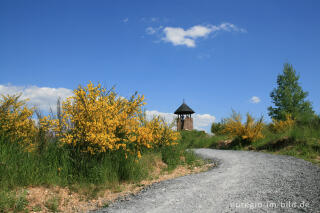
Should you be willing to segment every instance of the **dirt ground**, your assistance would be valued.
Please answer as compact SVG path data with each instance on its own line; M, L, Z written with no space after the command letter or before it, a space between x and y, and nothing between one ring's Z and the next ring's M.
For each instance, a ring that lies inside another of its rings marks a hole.
M138 183L121 183L111 189L99 190L95 195L91 196L80 191L76 192L67 188L63 188L58 186L46 187L30 187L26 189L27 195L27 199L29 203L27 208L31 212L87 212L90 210L94 210L103 207L107 207L110 203L118 198L134 193L137 193L146 186L158 182L190 174L202 172L207 170L214 165L212 164L207 164L197 167L190 168L187 165L179 166L171 172L165 171L166 165L160 160L156 162L156 166L149 180L145 180Z

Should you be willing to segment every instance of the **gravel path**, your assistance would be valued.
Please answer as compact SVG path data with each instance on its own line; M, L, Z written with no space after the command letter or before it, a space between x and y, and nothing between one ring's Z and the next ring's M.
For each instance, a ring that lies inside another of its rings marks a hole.
M276 155L254 152L221 150L203 149L196 149L195 152L201 156L218 162L218 166L209 171L182 177L154 184L136 195L133 195L114 203L107 208L96 211L96 213L105 212L145 212L149 213L180 212L186 213L191 212L320 212L320 167L299 159L287 156Z

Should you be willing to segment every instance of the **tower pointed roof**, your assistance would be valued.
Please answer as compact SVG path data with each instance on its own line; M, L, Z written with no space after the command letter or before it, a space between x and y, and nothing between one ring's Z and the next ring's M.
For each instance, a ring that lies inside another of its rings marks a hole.
M184 101L181 106L173 113L176 114L191 114L195 113L187 104L186 105Z

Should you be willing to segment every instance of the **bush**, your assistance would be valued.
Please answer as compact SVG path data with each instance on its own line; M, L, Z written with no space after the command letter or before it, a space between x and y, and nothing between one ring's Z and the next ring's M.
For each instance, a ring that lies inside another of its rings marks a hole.
M0 101L0 136L4 136L10 140L8 141L15 141L26 147L31 150L33 146L33 142L37 133L37 130L34 121L31 119L34 112L34 108L28 108L26 102L26 101L19 100L20 95L12 95L14 96L6 95L2 95Z
M141 148L153 148L160 145L168 146L174 145L179 137L179 133L172 130L157 117L150 121L146 121L145 117L142 112L142 107L145 103L143 101L144 97L136 94L132 96L129 100L118 96L113 90L108 91L99 84L95 87L91 82L85 87L80 86L74 92L74 96L67 99L62 105L61 115L55 119L50 119L50 117L46 117L42 119L43 123L48 122L50 127L60 139L62 143L68 145L73 149L79 152L89 153L91 155L108 152L119 152L124 154L123 158L131 154L136 154L140 159L141 155Z
M274 121L270 124L270 128L273 132L278 133L284 132L291 129L294 125L295 124L295 120L293 120L291 115L289 114L287 114L285 120L277 120L273 119L272 121Z
M177 146L166 146L168 147L163 147L161 150L162 157L162 161L168 165L168 170L172 170L172 169L176 168L176 167L180 162L180 157L182 153L181 147Z
M33 108L28 108L25 101L19 101L19 96L2 96L0 106L0 190L4 188L13 189L20 186L51 184L56 185L95 184L108 186L121 181L138 181L146 177L151 168L146 162L150 157L149 152L153 156L160 155L160 149L164 153L163 158L173 168L177 163L177 156L181 154L181 147L178 143L180 136L179 132L174 131L162 120L157 116L150 121L146 120L145 116L142 112L143 96L133 95L129 100L118 96L113 90L107 91L100 85L95 86L91 83L86 87L79 87L69 99L62 103L62 107L58 103L57 115L43 117ZM39 122L33 122L32 117L36 111Z
M211 128L211 132L216 135L223 135L223 130L225 126L225 121L223 120L220 122L216 123L212 123Z
M297 125L301 127L306 126L310 128L320 128L320 116L318 115L312 114L314 115L306 114L299 114L296 119L296 125Z
M263 136L262 131L264 126L262 116L259 120L255 121L253 117L248 113L247 114L247 118L245 123L243 124L241 121L241 117L240 113L236 113L234 110L231 117L226 119L226 121L225 126L223 130L223 133L228 135L232 137L238 137L245 141L252 142L256 141L258 139L263 138Z

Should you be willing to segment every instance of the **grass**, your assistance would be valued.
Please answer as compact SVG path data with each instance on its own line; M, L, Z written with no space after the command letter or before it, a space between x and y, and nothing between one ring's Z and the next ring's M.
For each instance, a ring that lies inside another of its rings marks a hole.
M42 211L42 207L38 204L34 206L33 205L32 210L34 212L38 212Z
M211 148L222 149L245 150L252 150L292 156L306 160L316 164L320 165L320 124L306 124L298 124L284 132L276 133L265 127L263 130L264 137L254 142L249 142L236 137L231 139L226 145L221 145L224 141L228 140L228 136L224 135L220 136L210 136L200 131L195 131L182 132L182 144L187 148Z
M261 139L256 142L251 144L249 148L260 151L264 151L279 154L288 155L303 159L320 165L320 132L317 128L305 126L295 126L295 127L285 132L276 134L271 132L265 131L265 138Z
M18 144L7 142L4 138L0 138L0 178L1 184L0 188L5 188L12 189L17 186L42 185L59 185L63 186L75 184L108 184L117 183L123 181L129 181L136 182L147 177L150 169L153 155L158 154L150 152L145 155L139 160L130 155L126 160L120 153L110 153L95 157L83 155L81 156L74 156L66 149L60 147L54 143L49 143L45 150L40 154L32 152L26 152Z
M66 147L62 147L54 140L41 143L41 149L33 152L27 152L16 142L10 141L4 137L0 137L0 212L21 212L28 211L26 207L28 204L25 193L16 193L17 190L33 186L42 186L49 187L54 186L67 187L72 191L82 194L85 200L95 199L101 195L100 192L106 189L116 190L123 183L139 183L140 181L150 179L157 160L161 160L167 164L166 171L171 172L179 165L197 166L206 163L186 149L190 147L182 140L178 145L161 147L153 150L149 149L142 150L142 156L139 160L136 156L129 156L124 159L124 154L120 152L114 153L105 153L101 155L94 156L90 156L83 153L76 153ZM47 200L42 208L46 208L49 212L59 212L59 199L56 197L52 197ZM41 206L35 206L28 210L36 211L41 211Z
M205 162L191 151L190 148L198 148L205 147L205 148L209 147L212 140L207 140L210 139L204 132L194 131L182 131L181 134L181 138L178 146L170 146L164 147L160 149L163 162L165 162L168 166L168 171L172 170L178 166L176 165L186 164L190 166L190 167L195 166L199 164L204 164ZM218 139L213 139L216 140Z
M60 212L59 207L60 202L60 198L56 196L54 196L50 197L45 203L45 206L49 211L54 212Z
M181 134L182 137L181 142L181 147L182 145L184 149L197 148L216 148L216 145L217 147L219 141L226 140L228 137L224 135L222 136L210 136L205 133L206 132L194 130L192 131L182 131Z
M49 144L46 151L41 154L25 152L22 147L19 146L15 143L8 142L5 138L0 138L0 173L1 187L6 187L10 189L16 186L34 185L51 184L59 184L63 185L67 183L68 172L69 172L71 166L67 159L67 153L58 147L53 144Z
M9 212L26 212L28 211L26 208L28 204L28 202L26 198L26 192L24 191L19 191L19 192L7 190L1 190L0 193L0 212L4 212L2 213Z

